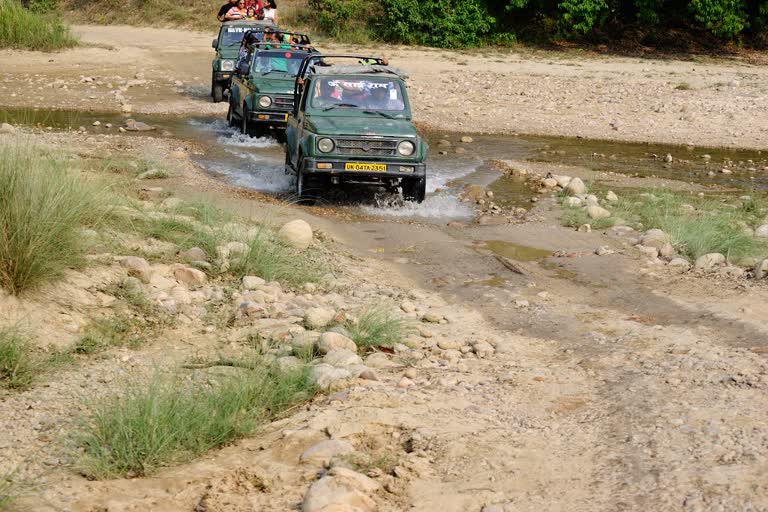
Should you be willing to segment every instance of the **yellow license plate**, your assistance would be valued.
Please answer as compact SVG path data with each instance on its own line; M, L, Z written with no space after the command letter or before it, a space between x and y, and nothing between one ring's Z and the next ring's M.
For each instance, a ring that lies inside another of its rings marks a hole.
M345 163L345 170L352 171L361 171L382 172L386 172L387 168L387 164L380 164L358 163Z

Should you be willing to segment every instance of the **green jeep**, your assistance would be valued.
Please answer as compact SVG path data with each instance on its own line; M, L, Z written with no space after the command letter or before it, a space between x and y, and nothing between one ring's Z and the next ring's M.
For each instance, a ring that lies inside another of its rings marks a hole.
M258 42L251 44L246 55L239 63L232 79L227 118L229 125L239 127L241 132L250 136L262 135L271 128L285 129L289 115L293 111L295 78L304 59L315 51L309 44L309 39L305 34L283 31L271 31L271 38L289 38L291 42L281 43L275 40L267 42ZM298 44L293 41L303 41Z
M403 72L388 66L384 59L349 55L317 55L306 58L302 64L295 83L295 106L286 130L286 173L296 174L296 194L301 198L312 188L323 189L331 185L354 184L382 186L393 192L401 188L404 199L419 202L425 199L427 145L417 134L412 118ZM358 61L352 65L328 65L329 60L354 59Z
M225 90L229 88L230 82L238 57L241 42L245 33L251 30L258 30L264 27L274 27L272 20L241 20L222 23L217 38L213 40L212 47L217 51L212 65L211 95L215 103L223 101Z

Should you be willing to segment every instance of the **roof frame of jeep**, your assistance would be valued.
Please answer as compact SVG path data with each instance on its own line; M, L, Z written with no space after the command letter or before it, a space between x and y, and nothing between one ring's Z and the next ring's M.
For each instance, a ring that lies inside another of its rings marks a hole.
M320 54L318 53L307 57L303 60L299 68L294 87L294 113L298 113L299 99L304 81L308 71L314 63L320 63L324 58L347 59L352 59L368 61L375 61L376 64L385 65L386 60L382 57L376 57L360 55L344 54Z
M302 46L311 46L311 40L308 34L300 32L286 30L274 29L268 25L263 27L256 27L253 29L249 30L244 33L243 40L250 33L260 33L269 32L281 36L287 34L293 36L299 36L307 41L307 44ZM262 42L258 42L253 45L264 43Z
M303 52L312 53L318 51L310 44L307 45L303 44L285 43L265 42L250 44L250 48L260 51L278 51L282 52L289 51ZM281 46L290 46L290 48L281 48Z

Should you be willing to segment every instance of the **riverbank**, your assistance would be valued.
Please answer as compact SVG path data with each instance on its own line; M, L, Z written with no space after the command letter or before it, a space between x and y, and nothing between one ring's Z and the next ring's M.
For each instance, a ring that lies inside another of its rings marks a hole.
M688 61L586 56L555 52L521 53L495 50L453 51L435 49L387 46L374 48L317 44L322 50L384 54L410 74L410 90L415 120L422 125L457 132L548 135L618 141L648 142L717 147L762 149L768 146L768 68L736 60L695 59ZM176 30L120 26L78 26L73 29L85 46L60 53L0 51L0 65L7 71L0 82L3 106L195 115L226 115L226 103L210 103L210 42L214 34Z

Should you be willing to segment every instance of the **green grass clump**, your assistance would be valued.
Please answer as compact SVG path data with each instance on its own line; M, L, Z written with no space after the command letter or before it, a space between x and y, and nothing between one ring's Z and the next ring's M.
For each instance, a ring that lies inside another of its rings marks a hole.
M247 242L248 248L246 252L242 257L235 259L229 271L238 278L248 275L254 275L259 276L268 281L274 280L293 286L298 286L308 282L313 282L318 280L321 273L322 264L311 259L311 253L297 251L279 242L270 229L262 225L254 236Z
M98 320L92 323L87 327L84 335L78 339L72 348L72 353L83 355L89 355L101 352L111 347L122 346L137 347L144 343L144 339L140 334L138 329L136 323L125 317L119 316L115 316Z
M188 460L208 450L219 447L253 433L260 424L278 417L288 409L312 396L315 391L307 368L286 372L260 365L250 365L251 369L240 369L241 373L222 378L210 385L188 381L178 377L156 376L147 383L131 383L121 393L89 405L89 415L77 439L86 456L82 463L83 472L90 477L105 478L127 475L145 475L159 468Z
M53 14L47 14L23 8L19 0L0 0L0 48L9 48L44 51L50 51L73 47L77 44L77 39L72 35L68 26L64 24L60 17Z
M67 169L63 161L46 154L38 148L19 145L0 145L0 246L0 286L15 294L61 276L66 269L80 267L84 261L85 248L83 238L77 230L82 227L93 227L102 222L110 209L106 194Z
M21 390L29 388L41 370L41 366L32 355L32 348L29 342L18 330L11 328L0 329L0 387L16 390Z
M701 198L689 193L672 192L667 190L638 191L622 193L618 202L609 206L613 215L607 219L589 222L584 210L580 208L566 208L561 219L565 225L577 226L583 223L590 223L598 229L608 227L613 224L615 218L622 218L629 225L641 230L656 228L664 231L670 236L672 244L680 254L692 260L708 253L721 253L736 263L743 258L763 256L768 249L768 244L752 236L744 230L744 226L756 227L765 216L764 201L758 198L751 198L735 205L716 199Z
M363 311L360 315L357 322L348 324L347 329L352 340L362 349L369 350L379 347L391 347L400 342L410 330L406 320L399 317L389 308L385 306L374 306Z
M13 473L8 473L8 474L0 476L0 511L8 510L9 507L15 499L14 490L15 485L13 479L12 480Z

